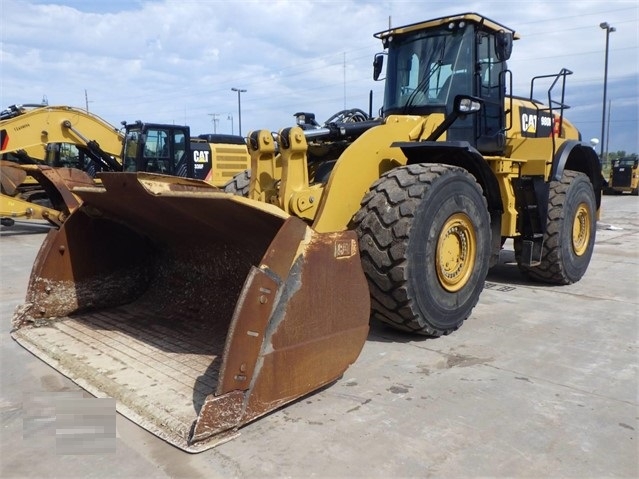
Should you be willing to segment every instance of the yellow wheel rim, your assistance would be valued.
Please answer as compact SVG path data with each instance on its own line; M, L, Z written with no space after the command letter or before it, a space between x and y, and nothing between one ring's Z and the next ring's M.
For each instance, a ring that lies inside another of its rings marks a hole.
M578 207L574 218L572 232L572 244L574 253L578 256L582 256L586 251L590 242L591 218L590 211L587 204L581 203Z
M470 219L465 213L457 213L448 218L440 232L437 245L436 258L436 269L438 278L443 288L450 292L457 292L467 284L475 265L476 249L476 234Z

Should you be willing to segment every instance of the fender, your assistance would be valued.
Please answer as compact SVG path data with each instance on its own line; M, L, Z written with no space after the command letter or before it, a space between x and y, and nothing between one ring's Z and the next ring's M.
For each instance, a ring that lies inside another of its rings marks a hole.
M553 159L549 181L560 181L565 169L582 172L588 176L593 186L597 202L597 207L600 208L602 190L604 183L601 166L598 156L590 146L580 141L574 140L570 140L561 144Z
M391 145L395 147L399 147L407 158L407 164L420 163L439 163L462 167L474 176L483 188L490 211L501 214L503 210L502 200L497 179L480 152L465 141L422 141L420 142L396 142Z

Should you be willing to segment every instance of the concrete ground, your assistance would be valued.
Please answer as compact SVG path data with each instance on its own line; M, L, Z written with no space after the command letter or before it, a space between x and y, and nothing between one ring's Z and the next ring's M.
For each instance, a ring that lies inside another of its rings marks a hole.
M579 283L561 288L530 283L520 277L507 241L500 264L490 272L484 292L470 319L460 330L448 337L428 339L405 335L375 324L358 360L337 383L244 427L239 438L203 453L190 455L167 444L117 414L115 448L99 454L58 454L51 435L26 432L26 404L34 393L80 391L77 386L19 346L9 337L11 314L24 298L30 269L44 236L42 227L16 226L0 230L0 386L0 477L80 477L85 478L146 477L368 477L639 477L638 411L639 198L627 196L605 196L591 268Z

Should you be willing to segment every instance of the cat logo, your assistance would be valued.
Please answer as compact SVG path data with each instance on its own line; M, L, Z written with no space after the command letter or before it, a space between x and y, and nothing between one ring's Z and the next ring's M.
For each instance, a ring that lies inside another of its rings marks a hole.
M208 163L209 161L209 156L210 152L208 151L199 151L195 150L194 152L193 150L193 158L195 163Z
M537 128L537 115L525 113L522 113L521 117L522 131L530 134L536 134Z
M531 137L542 138L551 136L553 129L553 122L550 114L543 112L539 112L539 110L527 108L521 108L520 112L521 114L521 132L523 137Z

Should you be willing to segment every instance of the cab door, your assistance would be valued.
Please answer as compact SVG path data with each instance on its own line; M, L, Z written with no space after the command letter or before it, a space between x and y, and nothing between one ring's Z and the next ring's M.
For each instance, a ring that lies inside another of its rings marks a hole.
M505 110L504 105L506 89L505 79L507 66L503 55L498 55L496 48L497 41L493 32L481 32L477 33L477 67L476 76L478 87L478 95L483 101L482 109L477 117L477 149L483 153L503 154L505 145Z
M189 132L187 128L168 125L150 125L145 128L143 146L140 153L139 171L144 171L175 176L192 177L192 165L189 165L189 160L188 142Z

